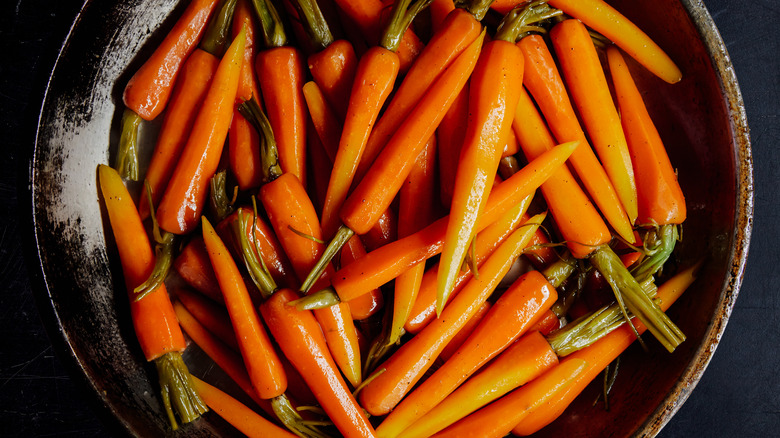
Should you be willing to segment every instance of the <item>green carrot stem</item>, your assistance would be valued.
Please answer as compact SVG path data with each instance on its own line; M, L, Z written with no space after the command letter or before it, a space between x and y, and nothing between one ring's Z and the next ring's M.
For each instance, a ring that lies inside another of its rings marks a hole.
M283 394L271 399L271 405L274 412L278 419L292 432L300 437L319 438L327 438L328 436L317 429L316 426L304 420L290 402L291 401Z
M537 30L535 24L540 22L562 14L562 11L551 7L547 4L547 0L537 0L525 6L515 8L505 15L500 24L493 39L506 41L514 43L524 34L532 30Z
M277 286L274 280L262 259L257 257L257 253L256 246L251 244L247 236L249 228L249 218L244 216L242 211L239 210L236 220L233 225L233 230L236 238L239 243L243 260L253 282L257 287L264 299L268 298L277 290ZM255 230L253 225L252 230ZM254 231L252 235L254 238Z
M323 50L333 43L334 39L327 22L323 14L316 1L312 0L293 0L292 3L298 12L299 18L316 52Z
M327 266L346 243L354 234L354 231L343 225L340 226L335 235L331 240L321 256L315 265L311 270L302 285L300 291L306 294L320 277Z
M674 249L679 236L678 231L678 225L674 224L668 224L648 231L644 246L652 248L651 255L643 260L632 272L635 278L642 280L653 275L660 270L669 258Z
M253 126L260 135L261 164L261 168L263 175L263 183L268 183L281 176L283 172L280 166L277 144L272 128L268 119L258 103L254 98L244 102L237 107L239 111Z
M173 431L179 428L174 414L177 414L183 423L190 423L209 410L195 389L190 373L179 352L169 352L154 360L157 370L163 403Z
M577 263L573 256L567 251L564 256L563 256L555 262L548 266L543 272L543 274L548 281L553 287L558 288L565 282L567 278L575 272L577 265Z
M166 279L172 265L174 249L178 240L174 234L169 232L162 233L157 221L154 207L152 201L151 187L147 180L144 181L152 224L154 238L156 242L155 249L155 264L148 278L133 290L136 295L135 301L143 299L146 295L160 287Z
M237 186L232 197L228 196L226 187L227 175L227 170L223 170L217 173L210 179L210 191L209 204L214 217L214 222L220 222L234 211L233 204L237 195Z
M205 31L200 44L200 48L220 59L225 53L229 44L230 29L237 1L238 0L222 0L209 23Z
M122 127L119 146L115 162L115 168L123 178L137 181L139 177L138 138L138 131L142 118L130 109L125 109L122 118Z
M473 15L477 21L482 21L486 15L490 8L490 7L494 0L457 0L454 2L456 7L461 8L467 11Z
M282 47L288 44L288 39L280 16L273 3L269 0L252 0L253 5L258 18L261 24L262 31L265 47L269 49L271 48Z
M329 307L337 304L341 301L333 288L327 288L305 296L296 300L288 302L288 305L294 306L299 311L320 309Z
M382 35L379 45L392 52L397 52L404 34L418 13L428 6L434 0L395 0L390 19Z

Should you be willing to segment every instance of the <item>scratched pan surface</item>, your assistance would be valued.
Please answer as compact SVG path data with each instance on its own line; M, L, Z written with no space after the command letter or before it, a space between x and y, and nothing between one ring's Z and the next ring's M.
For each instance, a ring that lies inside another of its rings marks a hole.
M76 20L51 76L41 113L31 172L32 211L38 260L30 260L30 266L40 266L36 293L47 328L73 373L89 386L106 421L128 435L148 437L170 434L157 394L154 368L145 363L132 331L122 278L108 267L119 264L104 222L96 184L97 164L110 163L117 143L122 87L165 34L183 8L168 1L131 0L122 2L88 1ZM666 143L687 198L689 213L679 251L681 266L706 254L707 260L700 279L669 312L689 338L674 354L667 354L651 340L649 355L634 345L624 357L619 378L611 396L610 411L592 403L598 390L592 387L554 423L542 431L541 435L588 436L655 435L691 393L713 354L739 291L750 236L752 212L752 165L744 109L730 61L715 26L701 2L690 0L617 0L613 3L668 51L684 72L683 82L669 86L633 64L651 112ZM186 427L186 436L234 436L237 432L213 414ZM189 350L184 356L195 374L221 380L201 353ZM151 138L156 125L146 123L144 137Z

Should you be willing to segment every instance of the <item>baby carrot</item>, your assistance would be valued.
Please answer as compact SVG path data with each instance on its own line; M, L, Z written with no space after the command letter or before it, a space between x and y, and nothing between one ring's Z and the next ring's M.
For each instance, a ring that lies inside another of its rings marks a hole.
M612 98L602 66L590 35L580 20L568 19L554 26L550 33L551 39L569 90L594 147L632 225L637 220L637 190L631 158L615 104Z
M663 225L672 224L680 224L686 219L686 209L685 200L676 175L657 130L650 117L640 94L619 50L611 45L607 50L608 61L620 111L621 119L627 138L637 179L637 184L639 211L638 223Z
M158 208L157 218L161 228L175 234L183 234L191 231L197 226L207 195L210 178L216 171L232 117L233 108L238 82L245 39L245 34L241 33L232 43L218 67L187 142Z
M132 290L147 278L154 265L153 255L146 232L136 208L119 174L109 166L99 165L98 170L99 183L117 246L130 302L130 310L135 333L147 361L154 361L158 372L163 403L171 425L174 430L178 427L174 414L174 408L184 424L194 420L207 410L191 383L189 372L181 357L181 352L185 350L186 344L164 284L147 294L143 299L137 300Z
M448 361L463 344L484 318L492 306L490 301L486 301L475 314L442 350L439 356L440 360L444 362Z
M253 385L259 396L264 399L274 398L284 393L286 386L286 378L275 350L255 310L243 280L229 252L205 216L203 222L203 236L215 273L220 284L241 351L242 356Z
M210 262L202 237L198 236L194 236L191 241L187 244L174 261L174 267L182 279L193 288L217 302L223 302L222 293Z
M421 332L407 342L377 369L382 371L376 372L359 394L361 405L372 415L385 415L393 409L431 366L441 350L474 314L493 291L519 255L545 216L539 215L530 219L525 226L516 231L491 255L481 270L479 278L472 278L466 287L445 308L440 317L433 321Z
M198 294L192 292L184 288L176 289L176 297L184 306L194 318L198 320L203 326L236 352L240 351L230 320L229 315L224 307L216 305L216 303Z

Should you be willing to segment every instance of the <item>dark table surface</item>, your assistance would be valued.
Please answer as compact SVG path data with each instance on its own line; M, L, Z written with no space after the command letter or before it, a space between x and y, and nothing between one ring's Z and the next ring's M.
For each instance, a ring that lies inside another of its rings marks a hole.
M723 0L705 0L705 4L716 22L732 59L744 98L753 146L755 189L755 214L753 235L742 289L716 354L694 392L661 433L662 437L694 436L713 437L777 436L780 432L780 360L777 349L780 344L780 300L775 288L780 284L780 270L774 264L780 262L779 228L780 224L780 171L780 124L777 117L780 104L780 30L780 2L773 0L742 2ZM100 420L90 405L91 399L58 359L41 321L33 297L21 246L20 208L27 203L20 197L16 184L24 184L27 170L24 158L33 145L37 116L42 100L46 80L69 29L81 6L81 0L5 0L0 8L0 99L3 157L0 165L0 329L0 434L7 436L111 436L111 429Z

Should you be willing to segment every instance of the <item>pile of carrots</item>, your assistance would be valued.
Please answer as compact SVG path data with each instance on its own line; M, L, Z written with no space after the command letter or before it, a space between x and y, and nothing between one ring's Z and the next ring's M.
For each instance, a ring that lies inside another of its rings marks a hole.
M147 359L157 365L163 404L173 429L212 410L248 436L357 437L497 436L532 434L557 418L574 398L631 344L646 329L671 353L686 337L664 312L694 280L699 264L674 270L669 265L687 210L674 168L633 79L625 55L671 85L683 76L672 60L636 26L602 0L470 0L336 0L192 0L168 34L125 87L121 137L113 165L98 168L101 191L122 264L136 333ZM190 374L181 354L190 339L245 392L231 395ZM163 119L150 164L143 170L138 161L140 124ZM142 192L129 194L124 180L144 180Z

